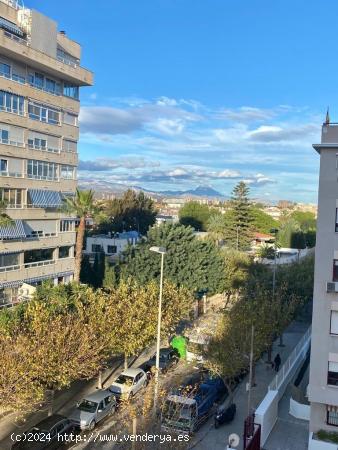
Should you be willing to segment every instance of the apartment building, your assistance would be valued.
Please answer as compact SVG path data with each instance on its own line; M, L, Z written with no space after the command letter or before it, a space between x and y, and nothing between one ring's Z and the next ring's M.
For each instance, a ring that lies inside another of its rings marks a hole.
M64 32L58 31L56 22L36 11L25 8L16 0L0 0L0 199L5 201L7 214L13 219L12 225L0 227L0 306L9 305L20 300L20 288L24 283L34 286L49 278L55 283L69 282L74 276L75 218L67 217L61 208L64 197L74 195L77 184L77 143L79 135L78 121L79 109L79 87L92 85L93 74L80 66L81 48L75 41L70 40Z
M318 203L317 239L316 243L313 318L310 374L309 397L311 404L310 434L309 448L326 448L324 444L319 447L318 440L314 443L315 433L321 430L338 431L338 124L330 123L328 116L322 128L321 144L312 145L320 156L320 169Z

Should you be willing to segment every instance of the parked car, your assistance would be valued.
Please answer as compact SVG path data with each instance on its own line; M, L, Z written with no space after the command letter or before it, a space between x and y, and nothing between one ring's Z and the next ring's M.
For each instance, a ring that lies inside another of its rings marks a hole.
M74 432L76 426L71 420L61 415L55 414L38 423L38 424L22 434L18 433L16 439L21 439L16 441L11 448L17 450L32 450L57 449L62 448L63 444L65 444L65 435L69 435Z
M147 385L148 381L147 375L144 370L138 368L134 369L130 369L124 370L108 389L115 395L117 399L127 400L132 398L138 392Z
M179 356L177 351L176 349L168 348L161 348L160 351L159 362L159 366L160 372L164 373L168 371L169 369L177 364L179 360ZM156 366L156 352L147 362L146 364L149 368L149 370L150 370Z
M78 427L82 430L93 430L98 422L99 422L109 415L114 414L116 407L116 399L110 390L97 390L97 391L83 398L81 402L78 403L76 408L69 414L69 419Z

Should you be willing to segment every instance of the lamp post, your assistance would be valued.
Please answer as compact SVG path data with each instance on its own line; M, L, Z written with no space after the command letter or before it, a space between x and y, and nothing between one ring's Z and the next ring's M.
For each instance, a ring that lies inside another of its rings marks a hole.
M272 296L274 299L275 291L276 276L277 256L277 235L279 230L276 228L270 230L270 233L274 234L275 238L274 245L274 262L273 273L272 292Z
M160 285L159 300L158 313L157 336L156 354L155 373L154 405L154 410L156 410L158 393L159 377L159 366L160 350L161 330L161 326L162 304L163 282L164 257L166 253L166 249L163 247L150 247L150 251L161 254L161 262Z

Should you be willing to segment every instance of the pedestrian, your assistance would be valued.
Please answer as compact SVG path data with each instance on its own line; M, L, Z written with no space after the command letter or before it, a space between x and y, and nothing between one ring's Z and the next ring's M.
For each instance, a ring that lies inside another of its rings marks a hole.
M281 362L281 358L279 354L279 352L274 359L274 367L276 372L280 371L279 370L279 369Z

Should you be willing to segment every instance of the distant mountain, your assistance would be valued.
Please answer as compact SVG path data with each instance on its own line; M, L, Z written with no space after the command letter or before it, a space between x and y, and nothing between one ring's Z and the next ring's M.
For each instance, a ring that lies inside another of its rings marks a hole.
M182 191L154 191L147 189L138 186L126 185L119 183L102 180L93 179L87 178L80 178L78 183L79 189L92 189L98 193L104 193L120 195L128 189L133 189L137 191L143 191L149 194L160 197L165 196L170 196L181 197L188 196L210 198L225 198L225 196L211 187L209 186L199 186L194 189Z
M196 188L191 190L179 191L163 191L157 192L163 195L170 196L186 196L207 197L211 197L224 198L225 196L211 187L209 186L199 186Z

